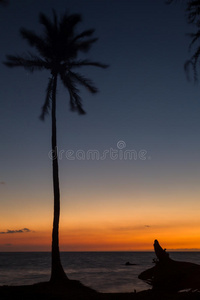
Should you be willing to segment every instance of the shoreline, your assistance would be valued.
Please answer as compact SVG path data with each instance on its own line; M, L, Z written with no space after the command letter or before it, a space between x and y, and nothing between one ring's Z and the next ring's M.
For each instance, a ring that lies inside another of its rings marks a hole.
M200 299L200 291L186 291L175 293L168 293L160 290L156 290L150 289L138 292L122 293L101 293L94 290L85 286L77 280L71 280L67 283L59 283L53 284L49 282L43 282L31 285L11 286L6 285L4 286L0 286L0 299L3 300L132 300L196 300Z

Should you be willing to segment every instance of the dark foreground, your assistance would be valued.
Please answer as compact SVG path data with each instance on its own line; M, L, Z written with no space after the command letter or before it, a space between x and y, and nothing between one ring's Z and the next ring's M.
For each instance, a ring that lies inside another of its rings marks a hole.
M200 292L196 291L173 293L162 292L160 291L148 290L136 293L137 292L127 293L99 293L81 284L79 281L69 280L69 282L64 284L52 284L49 282L40 283L32 285L22 286L0 286L0 300L131 300L129 299L136 300L189 300L200 299Z

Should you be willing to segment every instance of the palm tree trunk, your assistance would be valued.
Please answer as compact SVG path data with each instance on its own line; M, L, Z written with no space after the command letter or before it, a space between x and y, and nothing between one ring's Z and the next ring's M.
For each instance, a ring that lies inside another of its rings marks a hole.
M56 126L56 100L57 78L57 74L55 74L53 79L52 100L52 148L53 158L52 162L53 170L53 181L54 203L54 217L53 221L52 240L52 256L51 273L51 277L50 281L53 282L68 279L65 273L61 264L59 248L59 229L60 207L60 197L59 182L58 159L57 147Z

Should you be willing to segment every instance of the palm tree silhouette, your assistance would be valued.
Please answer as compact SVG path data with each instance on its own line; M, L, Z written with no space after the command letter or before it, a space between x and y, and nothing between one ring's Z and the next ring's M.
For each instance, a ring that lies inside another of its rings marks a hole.
M59 245L59 228L60 206L59 171L58 167L57 146L56 109L56 101L57 81L59 76L61 81L68 91L69 95L71 110L81 114L85 114L81 101L77 85L83 85L90 93L96 93L97 89L90 80L81 74L74 71L74 68L79 68L85 66L92 66L106 68L107 65L97 62L77 58L80 52L87 52L91 46L98 39L92 37L94 30L92 29L84 31L78 34L75 31L77 25L81 20L81 14L75 14L69 15L65 13L58 21L55 11L53 11L53 22L43 12L39 16L39 21L44 27L43 35L39 36L32 31L24 29L20 30L22 37L29 42L30 46L35 47L37 51L36 55L29 52L25 55L19 56L7 55L4 64L9 67L23 67L29 71L44 70L50 71L51 76L49 80L46 92L46 98L42 110L40 118L44 120L46 115L51 111L52 125L52 149L53 157L52 161L53 175L54 209L54 214L52 236L52 250L51 273L50 281L54 282L68 279L63 269L60 258Z

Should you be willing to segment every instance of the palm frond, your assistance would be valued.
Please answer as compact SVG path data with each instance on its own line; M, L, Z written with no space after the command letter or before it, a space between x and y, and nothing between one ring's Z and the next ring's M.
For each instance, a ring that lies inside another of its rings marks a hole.
M197 65L198 62L200 57L200 47L198 47L198 48L194 54L191 58L191 63L193 67L194 76L194 80L197 81L198 78Z
M187 16L188 22L190 23L194 23L196 18L200 15L200 2L199 0L196 0L192 1L188 1L187 4L187 8L186 10L188 15Z
M92 93L94 93L98 92L98 89L96 88L91 80L78 73L75 73L71 71L69 71L69 74L70 78L71 78L76 81L80 84L84 86L86 88Z
M89 60L75 60L77 61L73 61L69 63L69 66L72 67L76 67L89 66L93 66L103 68L108 68L109 66L109 65L98 62L94 62Z
M32 31L22 28L20 31L22 37L27 40L30 45L35 47L38 51L42 57L47 58L51 57L51 53L49 45L47 42L47 39L43 37L41 37L37 35Z
M37 35L32 31L28 30L24 28L21 28L20 30L21 36L29 42L30 46L41 45L45 44L44 43L44 39L41 37L40 37Z
M56 43L57 44L56 48L56 52L60 52L58 53L59 55L60 61L63 61L71 59L76 57L77 55L77 50L73 44L72 46L72 41L74 38L74 33L76 25L81 21L81 17L79 14L75 14L68 16L66 13L61 19L60 23L59 24L59 28Z
M187 77L187 80L190 81L190 72L191 68L194 69L193 62L191 60L187 60L184 65L184 69ZM198 80L197 79L196 74L195 75L196 71L193 75L194 75L194 81Z
M80 114L82 114L82 115L86 113L83 108L82 105L81 101L81 97L79 95L79 90L76 86L75 82L70 77L63 73L60 74L61 78L61 79L64 85L68 90L70 97L70 106L72 111L76 111Z
M75 47L76 47L78 51L87 52L88 52L92 45L94 43L99 39L97 38L92 38L94 39L90 39L85 41L80 42L76 42Z
M49 112L51 99L52 97L52 92L53 82L53 78L50 78L48 84L46 91L46 96L44 104L42 107L42 111L40 117L41 120L44 121L45 117Z
M45 15L46 14L40 13L39 18L40 24L42 24L45 28L46 36L52 36L53 32L54 34L55 28L55 24L51 23L53 22ZM54 21L55 19L55 14L54 16Z
M48 54L49 49L48 48L48 44L46 42L44 37L41 37L37 35L32 31L21 28L20 32L22 37L27 40L30 45L31 46L35 46L39 53L44 57L46 57Z
M191 58L187 61L186 62L184 66L187 76L188 80L189 78L190 80L189 75L190 68L192 68L194 81L197 82L198 80L198 78L197 65L200 58L200 47L199 47Z
M43 60L38 57L33 55L29 53L29 57L7 55L7 57L6 55L7 61L4 62L5 65L9 67L16 67L20 66L31 72L35 71L36 70L41 70L47 68L48 68L48 64Z
M94 33L95 30L93 29L88 30L84 31L76 36L73 40L73 42L79 39L90 36Z
M192 40L189 46L189 48L190 50L192 46L200 37L200 30L199 30L195 33L189 34L189 35L192 39Z
M80 22L81 22L81 15L79 14L66 15L68 14L66 12L62 17L60 22L59 25L59 36L62 40L67 38L69 41L74 38L74 33L76 25Z

